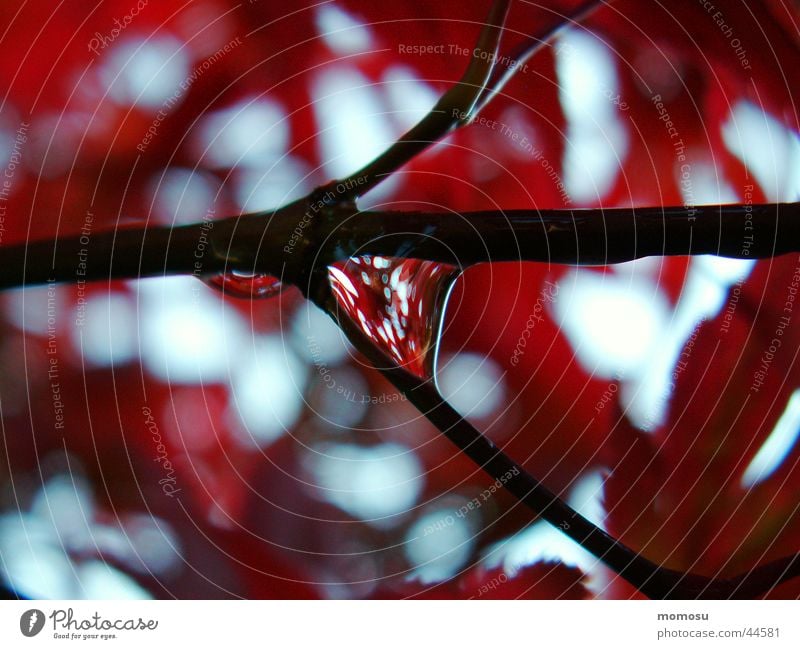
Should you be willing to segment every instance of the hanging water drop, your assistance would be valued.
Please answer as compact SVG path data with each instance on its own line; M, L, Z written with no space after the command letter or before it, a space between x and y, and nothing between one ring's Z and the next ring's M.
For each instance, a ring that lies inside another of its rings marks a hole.
M403 368L421 378L432 378L443 312L448 293L459 272L455 266L429 261L364 256L353 258L329 267L329 281L339 306L383 352Z

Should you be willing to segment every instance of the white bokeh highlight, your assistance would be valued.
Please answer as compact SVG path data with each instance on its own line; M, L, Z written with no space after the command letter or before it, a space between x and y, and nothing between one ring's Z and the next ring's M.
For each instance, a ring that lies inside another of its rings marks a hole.
M566 144L563 162L563 181L571 198L582 203L598 201L608 193L619 175L628 150L628 134L625 125L619 115L619 109L612 99L620 94L618 77L611 50L597 37L577 29L565 31L556 44L556 68L559 86L559 95L567 123Z
M315 19L317 28L324 41L333 52L340 55L350 55L365 52L373 47L373 39L368 28L358 21L344 9L329 3L317 7Z
M754 104L748 101L740 101L734 105L728 121L721 127L724 141L729 150L747 167L764 193L768 201L797 201L800 196L800 136Z
M125 513L117 525L102 521L113 520L98 509L87 481L74 474L59 474L49 479L34 493L29 509L11 509L0 514L0 574L4 582L25 596L44 599L148 599L152 596L120 568L143 574L159 577L176 573L182 563L180 544L176 535L165 521L143 513ZM102 557L113 558L120 567L113 566L103 561Z
M109 291L88 296L82 313L76 308L73 323L81 316L83 325L69 328L74 346L89 366L99 367L118 366L135 360L138 355L138 345L135 306L130 296L122 291Z
M358 519L365 520L378 527L394 526L400 522L399 517L415 505L424 487L423 468L415 453L401 444L390 442L369 446L362 446L354 444L329 444L321 446L309 462L312 474L320 488L324 490L325 499Z
M772 475L788 457L800 437L800 390L795 390L792 394L784 411L772 431L744 471L740 483L743 488L749 489L761 483Z
M233 369L230 386L232 401L236 414L244 428L242 440L245 444L254 443L258 446L265 446L273 442L294 425L301 413L305 403L303 396L308 378L308 368L296 354L277 335L258 336L246 346L250 353L239 359Z
M239 171L234 178L234 198L243 212L252 212L276 209L308 194L313 188L309 176L309 171L302 159L287 154L265 163L264 168L246 168Z
M172 277L141 280L131 285L139 292L140 348L142 362L149 372L163 381L181 384L226 383L236 359L229 354L229 350L235 351L248 340L246 323L233 306L224 302L192 277Z
M108 90L109 95L118 103L124 105L138 105L151 109L158 108L174 96L189 73L189 58L180 40L166 35L160 35L147 40L137 39L126 39L114 44L101 70L101 78ZM183 99L179 95L178 102Z
M504 403L507 391L504 385L503 373L498 365L490 358L469 352L462 352L441 360L437 366L436 385L441 395L464 417L483 418L496 413Z
M203 163L215 168L252 167L263 171L275 157L283 155L287 150L290 139L290 127L288 117L282 105L272 98L266 97L251 97L243 99L229 107L210 112L200 120L194 139L194 147L198 155L202 157Z
M471 556L475 545L474 531L464 518L454 517L454 510L447 508L437 508L422 515L410 527L406 536L405 554L410 564L415 567L408 578L416 579L423 584L428 584L443 581L452 577L464 566Z
M312 96L314 111L319 131L320 152L324 170L327 176L335 178L346 177L374 159L394 142L397 134L389 121L380 89L355 68L341 64L327 69L320 73L312 84Z
M559 283L559 299L552 304L556 318L574 349L578 360L587 372L609 378L631 375L644 372L669 318L669 305L654 283L643 281L637 278L626 279L618 275L579 269L568 272Z
M166 225L185 225L195 223L214 210L214 206L220 189L220 182L210 174L201 171L177 167L173 167L154 177L151 181L149 187L152 197L152 210L154 218L157 222Z

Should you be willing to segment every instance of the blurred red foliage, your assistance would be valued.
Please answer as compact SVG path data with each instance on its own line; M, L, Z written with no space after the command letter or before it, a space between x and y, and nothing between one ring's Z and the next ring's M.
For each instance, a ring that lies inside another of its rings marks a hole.
M140 348L123 362L87 367L78 338L67 333L78 298L117 293L141 303L133 283L117 282L59 289L59 384L66 417L62 428L54 410L46 327L23 326L9 313L0 334L0 395L2 399L4 512L24 507L13 493L31 492L54 469L40 468L47 457L76 458L110 526L126 512L145 512L169 523L181 545L179 566L164 575L148 568L120 568L155 597L628 597L636 595L617 578L595 591L587 590L584 566L542 560L507 574L480 559L530 526L530 513L501 491L474 514L462 557L445 580L420 581L407 548L423 515L455 511L492 483L356 358L346 357L341 367L366 386L362 394L390 396L387 403L368 403L359 419L339 425L323 416L322 361L304 358L303 409L277 441L251 443L225 376L206 381L171 381L142 362ZM288 134L286 147L264 145L263 165L288 152L301 172L284 180L307 190L331 179L318 111L320 75L337 70L379 89L387 129L394 138L409 124L400 100L389 98L391 79L414 79L406 88L433 98L459 78L468 59L451 48L472 48L490 3L349 0L325 6L216 0L147 3L126 23L136 2L113 0L92 7L70 0L51 10L15 0L0 5L3 44L1 129L11 136L27 123L20 164L0 225L0 244L80 232L90 212L93 231L134 223L171 223L176 210L195 209L220 217L248 208L241 196L252 162L221 154L207 131L209 114L233 107L225 120L243 120L242 106L265 99L286 117L274 131ZM675 384L664 421L648 434L636 428L618 404L595 412L611 382L582 364L556 316L547 310L518 366L508 362L545 283L564 280L566 269L544 264L491 264L468 269L454 289L441 353L467 350L492 358L504 371L506 410L480 422L507 451L555 490L566 494L588 475L606 475L603 503L608 531L671 568L729 575L800 549L797 449L770 477L752 488L741 487L741 474L769 434L798 385L794 320L758 392L749 389L775 328L798 259L789 257L759 262L742 285L730 331L720 333L724 310L699 326L690 359ZM611 54L625 110L613 107L626 139L612 183L593 198L564 204L564 162L576 134L564 110L553 48L542 50L484 113L534 141L542 156L534 157L502 131L472 126L460 130L407 166L379 200L396 209L462 210L683 204L674 143L652 101L661 95L697 168L704 163L739 201L750 184L754 201L776 200L724 141L723 128L736 104L749 101L796 134L799 36L797 8L783 0L715 0L715 13L700 4L620 0L600 9L586 24ZM311 468L322 443L371 448L393 444L412 449L424 477L414 504L380 523L335 505ZM259 336L292 336L292 319L303 301L295 290L266 302L225 301L197 282L212 304L236 314ZM333 8L365 29L371 40L357 53L320 34L320 12ZM689 259L660 260L653 285L675 310L684 296ZM511 13L512 43L559 20L552 10L521 2ZM180 205L158 198L175 168L204 177L211 197L193 202L190 183ZM162 442L182 496L164 496L165 463L154 462ZM444 54L421 56L400 52L399 45L444 44ZM264 137L257 120L246 122L248 145ZM797 579L774 594L800 597ZM145 407L156 416L158 440L142 412ZM563 12L578 3L552 1L547 6ZM266 176L274 196L285 177ZM747 66L735 52L734 37L746 51ZM115 18L127 24L115 37ZM587 270L605 278L614 270ZM196 344L224 346L212 338Z

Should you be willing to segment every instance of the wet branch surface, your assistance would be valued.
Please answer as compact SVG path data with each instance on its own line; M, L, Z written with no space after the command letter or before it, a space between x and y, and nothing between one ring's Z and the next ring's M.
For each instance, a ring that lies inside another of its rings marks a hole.
M205 275L229 271L268 273L301 287L308 283L310 258L318 269L354 256L377 255L438 261L465 268L479 263L526 261L578 265L602 265L630 261L641 257L708 254L745 259L765 258L800 251L800 204L721 205L688 207L563 210L519 210L503 212L439 213L415 212L359 212L349 204L329 206L304 233L300 243L287 252L286 244L308 208L302 201L268 214L259 213L215 221L211 230L206 223L170 228L127 229L93 235L89 240L72 237L0 247L0 289L52 281L101 280L185 274Z

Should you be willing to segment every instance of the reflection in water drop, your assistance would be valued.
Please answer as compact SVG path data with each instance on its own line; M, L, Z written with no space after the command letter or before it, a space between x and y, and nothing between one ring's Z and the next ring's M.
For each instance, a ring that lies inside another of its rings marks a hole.
M231 271L226 273L221 273L210 278L204 280L208 285L223 291L227 295L235 297L252 299L273 297L281 293L285 287L278 279L270 275L258 273L242 273L238 271Z
M449 290L458 274L456 267L442 263L409 259L397 259L364 255L329 267L329 280L340 307L380 349L406 370L422 378L431 377L435 361L436 343L438 339L442 313Z

